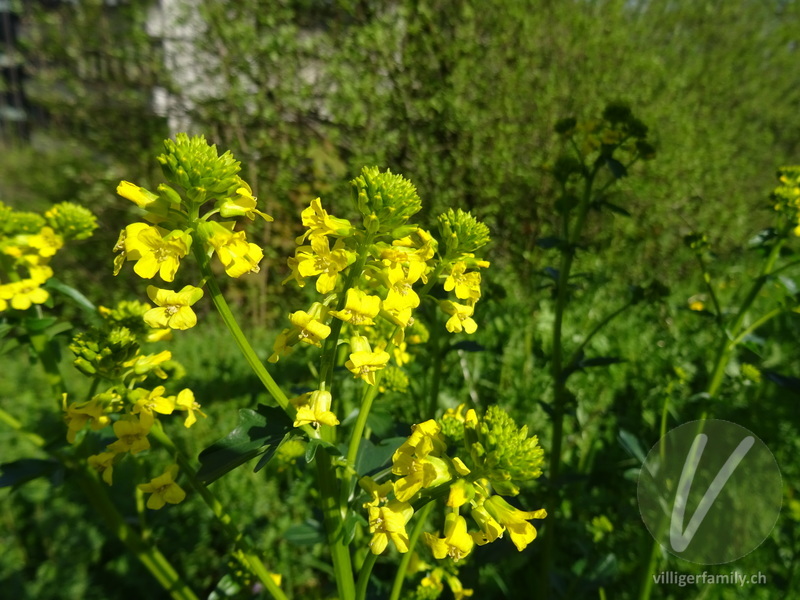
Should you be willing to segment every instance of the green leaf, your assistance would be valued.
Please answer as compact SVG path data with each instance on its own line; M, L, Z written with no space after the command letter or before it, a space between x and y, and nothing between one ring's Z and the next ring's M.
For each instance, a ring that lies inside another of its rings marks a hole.
M82 309L87 312L96 315L96 306L79 291L53 277L47 280L43 287L61 293L69 298Z
M615 159L610 157L605 158L605 163L615 178L619 179L627 176L627 169L622 163Z
M204 450L199 456L201 465L197 476L203 483L210 483L237 467L262 454L268 454L267 462L271 457L280 443L288 432L292 430L292 422L282 409L259 404L256 410L239 409L239 421L237 427L224 438L216 442ZM262 468L266 462L260 462L256 469Z
M339 448L329 442L319 439L311 439L306 446L305 459L308 464L313 460L317 451L320 447L327 453L332 456L341 456L342 454Z
M0 488L14 486L18 486L38 478L52 475L59 467L59 462L48 459L20 459L18 460L0 465Z
M343 536L345 544L349 544L353 540L357 526L368 526L368 521L361 515L359 511L350 510L347 514L343 522Z
M39 318L29 317L24 320L26 330L30 333L38 333L42 332L57 322L57 317L47 317Z
M536 240L536 245L541 248L546 249L557 248L565 246L566 242L560 238L556 237L541 237Z
M597 357L581 360L578 364L579 368L606 366L619 363L626 362L626 360L618 357Z
M290 543L295 545L306 546L314 545L325 541L325 537L320 523L312 518L303 523L289 527L284 533L283 538Z
M366 439L362 439L357 456L355 468L359 477L373 473L379 470L389 463L393 454L402 444L408 438L402 437L393 437L382 440L376 445Z
M367 418L367 425L372 431L376 437L384 437L393 431L394 423L394 418L387 408L379 405L371 410Z
M626 209L622 207L602 199L599 203L599 207L603 207L616 214L628 217L632 216L630 212Z
M222 600L226 598L234 598L241 592L242 586L229 574L225 574L218 582L214 590L208 595L208 600Z
M779 386L792 391L796 393L800 393L800 378L780 374L773 371L765 370L762 372L766 378Z
M643 464L646 458L646 454L639 440L635 435L628 431L620 428L618 438L620 444L627 452L641 463Z

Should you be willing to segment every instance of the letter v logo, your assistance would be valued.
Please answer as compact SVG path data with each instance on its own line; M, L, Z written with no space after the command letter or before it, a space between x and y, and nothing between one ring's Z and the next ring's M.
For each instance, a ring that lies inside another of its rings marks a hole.
M698 434L693 441L682 470L673 506L670 523L670 543L674 551L683 552L689 545L719 494L733 473L755 442L754 436L748 436L743 439L728 458L702 497L685 530L682 530L688 499L694 478L709 437L705 434Z

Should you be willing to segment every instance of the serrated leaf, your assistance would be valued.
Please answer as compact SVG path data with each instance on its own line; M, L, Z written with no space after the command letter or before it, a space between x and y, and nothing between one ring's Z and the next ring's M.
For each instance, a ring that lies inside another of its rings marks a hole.
M18 460L0 465L0 488L5 487L18 486L41 477L47 477L53 474L59 466L59 462L48 459L20 459Z
M646 454L639 440L635 435L628 431L620 428L618 435L618 440L622 447L632 456L638 460L643 464L646 458Z
M325 538L321 525L317 520L309 519L303 523L291 526L284 533L283 538L290 543L302 546L309 546L324 542Z
M240 409L238 425L224 438L216 442L201 452L199 458L201 465L197 475L202 482L211 483L226 473L261 454L270 453L269 459L286 434L292 430L292 422L282 409L259 404L257 409ZM258 469L264 465L259 463Z
M382 440L376 445L366 439L362 439L357 455L355 468L359 477L373 473L383 468L389 463L394 452L408 439L404 437L393 437Z

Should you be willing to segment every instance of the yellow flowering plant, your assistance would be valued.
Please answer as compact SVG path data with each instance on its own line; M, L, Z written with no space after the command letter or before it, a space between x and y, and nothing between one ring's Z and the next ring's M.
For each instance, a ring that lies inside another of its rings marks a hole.
M59 389L69 452L84 468L92 498L102 498L104 487L117 485L122 461L146 464L151 476L134 482L141 506L162 511L194 494L206 503L233 545L232 558L276 599L287 598L258 548L238 528L208 485L256 456L259 470L275 455L296 456L299 442L314 476L339 598L365 600L376 560L399 561L389 597L398 599L407 577L419 572L409 567L414 556L447 563L421 574L423 581L446 582L457 597L469 597L456 575L474 548L506 537L521 551L537 537L533 520L545 518L545 510L526 511L504 501L541 474L542 448L499 407L462 406L435 420L439 408L434 388L430 405L418 407L409 435L382 440L370 427L372 407L383 393L409 394L410 381L403 369L425 343L452 335L471 335L478 329L482 271L490 266L480 253L489 241L489 229L465 211L449 209L438 217L436 234L412 221L423 205L415 187L401 175L366 166L351 183L351 219L333 215L332 207L317 197L299 215L304 230L287 262L289 273L284 282L311 292L310 302L289 312L265 364L237 321L224 296L220 279L257 275L265 250L249 239L243 226L256 219L271 221L240 174L240 163L199 136L177 135L158 158L167 181L152 190L124 180L117 186L117 194L135 205L142 219L124 226L114 246L113 274L119 276L130 262L133 274L148 281L143 293L150 301L124 301L113 307L91 307L95 325L74 335L69 346L75 368L93 381L85 398ZM147 351L148 345L199 327L197 307L210 300L272 401L239 410L239 426L199 454L199 465L170 439L170 427L193 428L205 414L193 391L180 385L181 368L169 350ZM0 248L21 279L46 276L47 260L61 242L53 229L38 221L25 226ZM154 547L141 553L135 530L116 529L174 598L194 598L193 592ZM313 383L299 394L287 394L270 373L294 351L311 357ZM2 296L13 311L46 301L34 289L16 290ZM108 523L119 523L112 506L103 500ZM69 223L65 209L51 221ZM184 267L192 259L197 269Z

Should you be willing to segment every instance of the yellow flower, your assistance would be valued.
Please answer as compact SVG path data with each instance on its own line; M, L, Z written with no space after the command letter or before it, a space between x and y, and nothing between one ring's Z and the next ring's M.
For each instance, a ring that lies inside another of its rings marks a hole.
M236 196L232 198L227 198L219 205L220 215L224 218L231 218L239 216L244 216L253 221L256 215L261 217L268 222L274 221L272 217L257 209L257 198L253 196L251 187L245 181L240 179L240 185L235 191Z
M130 452L133 455L150 448L150 443L147 437L149 430L152 425L152 420L148 423L146 419L142 419L140 414L140 418L130 417L123 417L114 423L113 428L114 432L118 439L113 443L108 445L108 449L116 453Z
M474 545L473 539L467 531L467 525L464 517L454 512L449 512L445 518L444 533L444 538L439 538L425 531L424 535L426 543L430 546L433 554L436 559L442 559L448 556L455 561L459 561L470 553Z
M376 381L375 372L385 367L390 359L389 353L382 351L373 352L366 337L362 336L355 336L350 339L351 353L344 366L353 373L355 377L362 379L370 385L375 385Z
M457 298L463 300L467 300L473 303L479 299L481 295L480 284L481 280L481 276L479 272L464 273L467 267L466 262L459 261L453 265L450 275L446 279L444 285L445 291L454 291Z
M458 333L463 331L470 335L477 330L477 324L472 318L474 306L461 304L450 301L443 301L440 305L446 314L452 315L446 324L446 329L451 333Z
M171 290L161 289L151 286L146 287L149 298L159 307L148 310L143 317L146 324L150 327L156 329L161 329L165 328L183 330L193 327L197 322L197 317L191 306L203 297L203 289L188 285L177 292Z
M369 531L373 536L369 544L370 551L376 555L383 553L391 539L400 553L408 552L408 545L409 541L405 526L413 515L414 511L410 504L396 500L392 500L383 507L370 506L368 510L369 516Z
M147 507L151 509L157 510L161 508L167 503L175 504L179 503L185 499L186 495L185 491L174 482L179 470L178 465L172 465L161 475L153 479L148 484L140 484L137 488L143 492L151 494L147 502Z
M183 425L187 428L191 427L197 420L195 413L196 412L205 418L206 416L200 409L200 405L196 401L193 392L189 389L185 389L179 392L175 401L175 406L177 410L187 411L187 415Z
M693 300L695 301L690 302L689 307L690 310L695 311L700 311L704 310L705 304L701 301L697 300Z
M371 500L363 505L366 509L370 506L377 506L388 499L388 495L393 491L393 484L391 481L387 481L382 484L378 484L370 476L364 476L359 481L359 485L371 496Z
M325 339L331 334L331 328L304 311L297 311L289 316L290 322L299 330L298 339L300 342L319 347L321 347L321 340Z
M312 200L310 206L301 212L302 224L309 229L305 234L297 238L296 242L299 246L308 238L312 240L329 235L340 236L344 237L350 234L352 227L348 220L330 216L322 207L320 198Z
M105 413L105 405L101 402L94 400L81 403L72 403L65 410L64 419L68 428L67 441L74 444L77 433L88 423L95 432L105 427L110 423L110 419ZM66 402L66 394L63 394L64 402Z
M140 208L145 209L151 204L158 200L159 196L145 189L130 182L122 180L116 190L118 195L135 203Z
M415 457L407 453L396 453L393 459L392 474L403 476L394 483L394 490L396 498L401 501L407 501L424 487L429 487L448 480L450 476L446 465L443 460L430 455L425 458Z
M43 258L48 258L53 256L63 245L63 240L61 236L55 233L53 229L49 227L43 227L38 234L19 236L19 238L27 246L35 250L38 255Z
M506 502L502 497L495 495L487 499L484 503L485 510L501 525L507 529L513 542L520 552L537 537L537 532L533 525L527 521L534 519L544 519L548 513L543 509L526 512L515 508Z
M44 284L47 280L53 276L53 269L46 265L30 265L29 270L30 279L34 282L38 284Z
M113 463L117 455L112 452L102 452L95 455L89 456L87 460L88 465L100 473L104 482L109 485L112 485L113 469Z
M446 505L453 508L458 508L463 505L472 500L475 495L475 490L473 485L465 479L457 479L450 487L450 491ZM463 462L459 461L463 467Z
M135 374L140 375L144 375L152 373L162 379L167 379L167 373L161 368L161 364L172 358L171 352L165 350L156 354L148 355L138 355L133 359L125 363L125 366L132 366Z
M209 223L213 226L213 235L208 238L208 242L214 249L223 265L228 276L236 278L251 272L258 273L260 269L258 264L263 257L263 250L256 244L247 242L245 231L232 232L217 223Z
M307 424L313 424L316 428L322 424L332 426L338 425L339 421L335 414L330 411L332 397L329 391L321 391L317 390L302 395L291 400L292 404L298 409L293 423L294 427L300 427Z
M150 279L158 273L163 280L171 283L180 264L180 259L188 254L191 237L185 232L180 230L169 232L161 228L140 223L134 223L126 227L116 245L115 250L122 252L122 258L115 259L115 274L117 274L123 260L137 260L133 270L137 275L145 279Z
M473 590L463 588L463 585L457 577L447 574L445 576L448 584L454 597L454 600L462 600L465 598L473 596Z
M396 450L393 456L393 461L397 460L400 455L413 453L420 458L425 458L432 452L439 454L446 449L445 443L441 435L441 427L434 419L430 419L422 423L413 425L411 434L407 440Z
M413 284L419 280L427 267L425 263L421 262L412 262L406 269L399 265L389 268L386 272L386 277L389 289L387 296L383 303L384 309L388 311L400 311L411 308L412 309L418 307L420 302L419 297L412 288Z
M349 257L342 240L338 240L331 251L327 237L322 236L311 239L310 253L307 246L300 247L295 255L298 284L305 277L317 276L316 289L321 294L327 294L335 288L339 273L349 265Z
M477 506L472 508L471 515L481 531L472 533L473 538L478 545L483 545L494 541L502 536L505 530L503 526L487 512L483 506Z
M354 325L374 325L373 318L377 316L380 311L381 301L379 297L370 295L363 291L355 288L352 288L347 291L345 307L340 311L330 311L330 314L344 321Z
M19 310L26 310L34 304L43 304L49 298L49 294L46 290L42 289L36 281L32 279L24 279L19 281L0 286L0 300L8 301L12 308Z
M164 386L158 386L149 392L141 389L135 390L142 395L135 402L131 412L140 415L140 421L143 423L149 423L148 428L153 424L155 417L153 413L157 413L167 415L171 414L175 408L175 403L173 399L164 396L165 389Z

